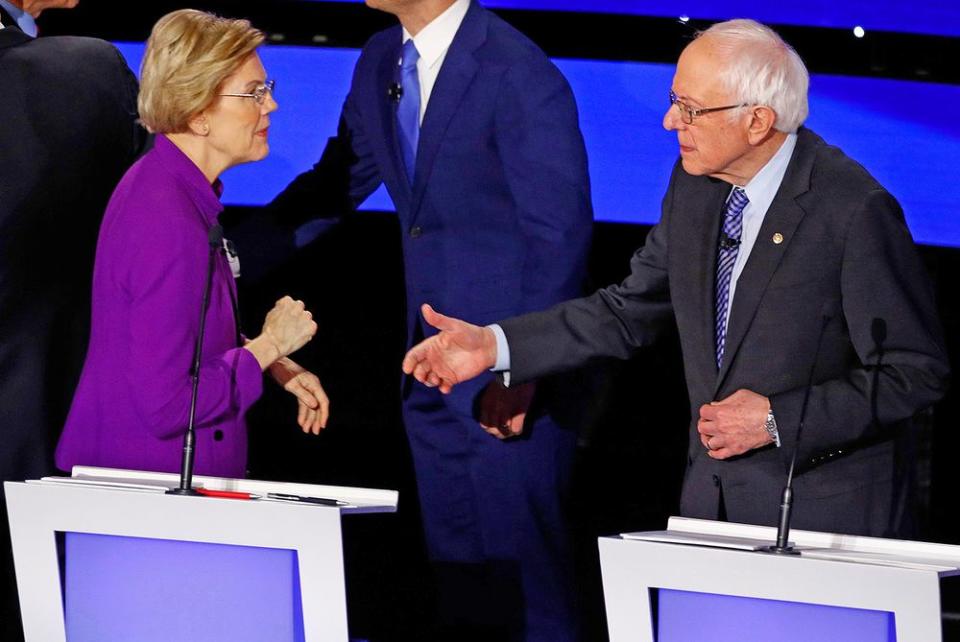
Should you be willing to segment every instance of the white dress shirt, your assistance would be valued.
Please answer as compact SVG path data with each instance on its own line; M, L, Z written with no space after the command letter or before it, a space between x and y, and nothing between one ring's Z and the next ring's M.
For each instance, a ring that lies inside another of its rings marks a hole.
M757 239L766 214L780 187L798 138L794 132L788 135L776 153L742 189L746 192L749 202L742 212L742 229L738 255L734 264L729 291L729 303L727 307L725 324L729 322L729 315L733 306L737 283Z
M470 0L457 0L413 37L404 27L402 39L403 43L412 38L420 56L417 62L417 70L420 89L420 107L419 120L421 125L433 89L447 52L469 8Z

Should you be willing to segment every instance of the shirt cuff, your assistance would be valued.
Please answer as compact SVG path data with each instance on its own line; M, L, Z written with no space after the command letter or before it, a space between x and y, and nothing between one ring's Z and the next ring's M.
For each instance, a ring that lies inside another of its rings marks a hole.
M510 355L509 346L504 332L498 324L493 324L485 326L492 331L495 337L497 350L496 362L491 371L501 374L504 386L509 387L510 381Z

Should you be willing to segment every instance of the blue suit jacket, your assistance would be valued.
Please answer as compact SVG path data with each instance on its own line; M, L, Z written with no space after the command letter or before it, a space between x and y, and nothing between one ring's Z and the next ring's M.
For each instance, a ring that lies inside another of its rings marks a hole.
M474 2L470 7L446 55L423 117L413 186L405 176L396 131L396 104L387 93L394 80L403 36L399 26L374 35L361 52L337 132L314 169L300 175L272 204L271 218L290 229L314 217L334 217L354 209L383 182L391 195L401 222L408 317L408 344L414 337L421 303L429 302L442 312L482 324L520 313L541 309L581 293L592 223L586 155L572 91L560 72L530 40ZM460 388L450 399L465 412L484 379ZM250 254L278 253L260 231Z

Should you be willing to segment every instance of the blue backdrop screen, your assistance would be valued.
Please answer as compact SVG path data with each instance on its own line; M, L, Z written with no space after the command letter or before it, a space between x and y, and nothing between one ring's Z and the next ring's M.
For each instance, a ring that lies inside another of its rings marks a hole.
M483 0L483 6L494 8L590 12L667 17L687 16L694 19L721 20L747 16L764 23L839 28L862 27L866 30L874 30L943 35L960 35L960 3L953 0L926 0L922 2L904 2L900 0L806 0L802 2L756 3L749 0L679 0L668 2L649 0ZM344 2L360 2L363 0L334 0Z
M960 105L960 86L905 81L814 75L811 84L809 126L862 164L899 199L917 242L960 247L960 185L955 164L960 157L960 120L947 117L948 106ZM573 88L579 105L581 125L587 145L596 219L602 221L655 223L659 217L660 201L678 150L675 136L661 127L673 72L673 65L560 59L556 61ZM284 46L263 47L261 55L270 76L278 80L276 98L281 108L271 116L270 156L262 162L233 168L224 175L224 201L231 204L259 205L267 202L291 180L318 160L328 137L334 134L358 50ZM120 43L120 49L133 69L138 69L144 44ZM363 204L364 209L393 210L392 204L382 188Z

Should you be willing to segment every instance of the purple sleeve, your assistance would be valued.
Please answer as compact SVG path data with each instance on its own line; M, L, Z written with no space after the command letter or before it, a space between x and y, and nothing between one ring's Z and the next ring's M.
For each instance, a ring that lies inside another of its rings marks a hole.
M129 377L138 414L147 422L146 428L160 439L181 434L188 421L191 392L190 370L199 323L199 312L208 260L204 229L173 217L153 214L141 222L125 247L118 273L130 299L130 354L125 376ZM223 276L215 274L201 365L196 424L201 428L245 412L262 393L262 373L254 355L242 348L228 348L222 337L225 326L232 344L234 327L229 304L219 305L216 279Z

